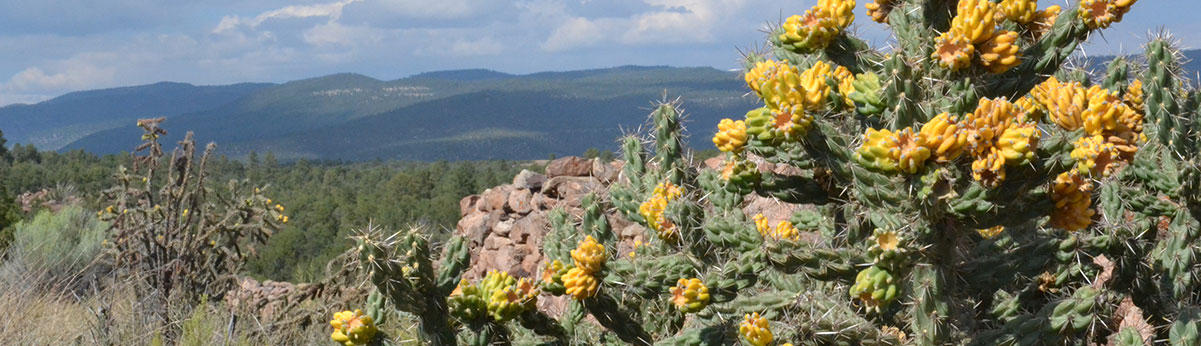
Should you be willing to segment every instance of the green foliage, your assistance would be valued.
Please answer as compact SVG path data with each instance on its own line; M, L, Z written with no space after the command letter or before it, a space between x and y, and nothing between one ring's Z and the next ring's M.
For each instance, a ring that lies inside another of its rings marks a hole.
M37 268L65 277L79 274L96 256L101 251L102 243L107 235L108 224L97 220L96 214L88 211L77 205L69 205L57 211L45 210L39 211L31 220L23 221L15 225L13 235L13 243L10 249L12 256L19 256L21 262L31 268Z

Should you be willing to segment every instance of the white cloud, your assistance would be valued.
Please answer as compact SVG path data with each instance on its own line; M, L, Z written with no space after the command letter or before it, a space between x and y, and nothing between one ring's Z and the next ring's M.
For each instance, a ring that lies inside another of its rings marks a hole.
M327 18L331 21L335 21L340 18L344 7L348 5L363 0L343 0L339 2L310 5L292 5L262 13L251 19L244 19L236 15L228 16L223 17L216 27L211 31L216 34L225 33L241 27L255 28L269 20L304 18L317 18L322 17Z
M110 53L88 53L74 56L70 59L57 63L51 73L39 67L29 67L15 74L6 82L0 85L0 90L7 92L19 92L38 91L48 89L78 89L111 82L117 74L117 70L110 65L116 56Z
M604 44L615 44L628 45L706 43L713 42L716 38L715 32L724 29L729 17L740 12L748 7L746 0L643 0L651 9L628 17L592 19L577 15L560 23L550 34L541 46L544 50L553 52Z
M480 0L471 1L467 0L379 0L372 3L374 9L378 9L386 11L392 14L407 17L436 18L461 18L476 14L479 9L483 7Z

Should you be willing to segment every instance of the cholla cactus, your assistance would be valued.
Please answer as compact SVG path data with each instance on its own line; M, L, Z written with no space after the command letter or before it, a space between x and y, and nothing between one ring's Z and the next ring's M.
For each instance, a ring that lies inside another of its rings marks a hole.
M265 188L253 186L246 181L232 180L223 185L213 185L208 180L207 164L217 145L210 143L198 157L193 136L189 132L168 157L157 140L167 132L160 127L165 118L138 120L137 124L144 131L142 144L136 149L133 168L119 167L115 175L116 185L104 192L108 206L96 216L110 223L113 230L105 243L116 274L132 285L154 310L151 315L166 327L165 340L174 340L177 323L169 312L201 302L203 298L221 299L237 281L236 276L252 254L254 246L263 244L288 221L283 206L265 197Z
M1144 72L1122 58L1111 63L1103 81L1097 84L1062 64L1096 29L1080 3L1038 10L1035 0L877 1L866 7L879 22L886 18L898 43L890 52L878 52L845 31L853 1L824 0L803 15L789 18L770 34L773 58L751 53L746 64L748 89L763 100L762 107L719 123L713 142L723 153L721 167L700 170L687 161L677 103L662 103L650 114L650 139L632 135L621 140L625 166L605 197L583 197L583 214L552 211L542 250L548 262L539 285L543 293L572 297L561 319L542 318L535 308L511 315L525 327L562 343L593 344L617 340L634 345L817 344L1079 344L1109 340L1132 340L1129 323L1147 323L1154 339L1195 344L1201 282L1197 254L1201 249L1201 169L1196 136L1201 93L1182 87L1179 54L1165 38L1148 43ZM438 297L416 310L419 316L437 316L433 304L452 293L458 274L435 279L398 249L376 261L381 268L395 267L378 286L384 293L406 291L393 303L406 309L421 305L407 297ZM630 255L610 253L624 246L603 211L612 210L647 229ZM499 343L508 342L502 325L489 320L487 326L431 323L427 329L444 328ZM745 213L746 202L763 197L796 211L778 221ZM1129 11L1132 0L1085 2L1116 15ZM485 315L487 299L453 298L450 305L473 307L473 316ZM589 333L587 315L604 331Z

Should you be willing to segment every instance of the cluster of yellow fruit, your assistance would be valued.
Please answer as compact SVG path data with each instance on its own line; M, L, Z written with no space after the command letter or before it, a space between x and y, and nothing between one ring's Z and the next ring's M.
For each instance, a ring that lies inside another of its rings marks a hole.
M1033 118L1020 108L1003 98L995 99L982 98L978 103L976 110L965 115L962 121L957 117L943 112L922 126L919 132L915 133L908 127L899 131L868 129L863 137L862 144L854 156L857 161L866 167L886 172L901 171L914 174L931 158L940 163L950 162L966 151L973 157L973 178L988 186L996 186L1005 179L1005 166L1026 164L1033 159L1040 135Z
M1005 99L991 99L984 98L979 101L977 109L965 116L966 145L973 157L973 178L988 187L995 187L1005 180L1005 166L1024 165L1034 159L1036 148L1041 135L1033 118L1029 116L1019 107Z
M781 220L773 229L770 225L769 222L765 216L761 214L757 214L752 218L759 233L766 239L782 240L799 241L800 237L800 233L789 220Z
M722 152L739 153L743 150L747 141L747 128L744 121L740 120L736 121L727 118L720 121L718 125L718 132L714 135L713 140L716 147Z
M666 181L659 184L654 190L651 197L645 202L640 205L639 211L641 216L646 220L648 227L655 231L660 239L667 241L677 241L679 235L674 224L663 215L668 203L680 197L683 193L683 189L671 183Z
M759 312L744 315L744 320L740 323L739 330L740 334L745 338L747 342L754 346L765 346L771 344L774 339L774 336L770 329L767 319L759 315Z
M1130 8L1137 0L1081 0L1078 9L1078 15L1090 29L1108 28L1112 23L1120 22L1125 14L1129 12Z
M746 118L747 133L754 135L761 141L770 142L781 140L795 140L806 133L813 119L812 113L826 108L832 91L829 81L833 80L838 87L842 102L847 105L853 105L848 97L853 89L854 76L843 66L834 67L820 60L804 71L785 62L766 60L757 63L744 77L749 87L763 99L766 107L748 112Z
M1051 186L1052 198L1056 206L1049 222L1051 226L1073 231L1084 229L1090 225L1095 211L1090 208L1092 185L1087 178L1110 176L1122 163L1130 163L1138 149L1138 144L1146 140L1143 130L1143 86L1141 80L1134 80L1128 87L1128 91L1120 98L1118 92L1095 86L1086 89L1078 82L1063 83L1052 77L1035 87L1030 93L1032 104L1046 114L1049 121L1069 131L1083 129L1084 135L1074 141L1070 155L1077 164L1071 171L1060 174ZM1114 1L1104 6L1114 13L1124 13L1134 1ZM1087 5L1098 6L1099 1ZM1082 2L1082 12L1086 4Z
M854 0L818 0L817 4L802 15L793 15L786 19L777 38L784 47L799 54L808 54L823 49L843 32L855 20L853 11L856 4Z
M285 209L281 204L276 204L274 208L275 212L275 220L285 224L288 222L289 218L288 216L283 214ZM270 203L270 200L267 202Z
M600 244L591 236L587 236L571 253L574 265L562 278L567 294L578 301L595 296L599 289L599 281L596 275L603 267L608 257L604 245Z
M357 310L352 311L346 311L338 312L333 315L333 319L329 323L334 329L331 335L331 339L346 346L367 345L378 331L373 322L372 317L364 315L361 310Z
M447 300L451 315L462 321L473 321L486 315L494 322L504 322L510 320L525 311L535 309L539 292L531 280L524 278L518 279L505 272L491 270L477 284L472 284L465 280L461 280L458 286L452 291Z
M1025 27L1036 36L1040 36L1053 25L1054 19L1060 10L1057 5L1038 12L1036 0L1005 0L998 3L988 0L960 0L957 5L957 14L952 20L950 29L935 38L935 50L932 56L942 67L955 71L971 66L972 58L990 73L997 74L1003 73L1020 63L1020 49L1017 44L1018 32L998 28L1001 21L1008 20Z
M681 277L675 286L671 287L670 291L672 294L672 303L684 313L693 313L701 310L708 305L710 298L709 292L707 288L701 280L697 278L686 279Z
M886 172L890 172L898 170L914 174L930 156L930 148L919 145L916 136L910 127L897 131L868 129L863 137L863 142L859 149L854 155L854 159L866 167Z
M867 10L867 15L871 17L874 22L885 24L889 23L888 16L896 5L896 0L873 0L872 2L868 2L865 6Z
M1059 174L1051 186L1051 196L1055 206L1049 221L1050 226L1071 231L1085 230L1092 222L1092 217L1096 212L1090 207L1091 199L1091 193L1093 188L1091 182L1083 178L1077 171L1073 170Z
M1125 97L1119 97L1117 92L1094 86L1086 89L1078 82L1062 83L1052 77L1034 88L1030 93L1037 105L1044 108L1051 121L1067 130L1084 129L1085 136L1076 140L1071 156L1077 163L1076 170L1087 176L1108 176L1119 162L1129 162L1137 151L1137 144L1145 140L1142 130L1144 117L1141 111L1143 107L1142 83L1138 80L1132 82Z

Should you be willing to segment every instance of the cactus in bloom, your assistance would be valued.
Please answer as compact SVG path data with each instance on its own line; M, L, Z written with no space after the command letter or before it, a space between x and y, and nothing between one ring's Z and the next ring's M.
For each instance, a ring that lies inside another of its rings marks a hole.
M748 314L744 316L744 321L740 324L739 329L740 334L752 345L757 346L765 346L771 344L774 339L773 334L768 324L767 319L761 316L757 313Z
M344 311L335 313L330 323L334 330L331 334L331 339L346 346L351 346L368 345L377 332L377 328L374 324L371 316L364 315L360 309L352 311Z
M698 312L708 305L710 298L708 289L701 280L695 278L687 279L681 278L676 285L671 288L672 298L672 303L683 312L688 313Z
M509 343L507 318L550 342L589 345L617 341L635 345L814 344L967 345L1130 343L1158 340L1195 345L1201 287L1201 159L1198 155L1201 94L1180 79L1180 55L1165 37L1148 42L1145 67L1123 58L1110 63L1102 81L1089 80L1089 73L1062 66L1084 40L1131 10L1132 0L1087 0L1039 9L1036 0L874 1L864 6L873 20L888 23L898 43L890 51L877 51L847 32L854 1L822 0L806 13L789 18L770 30L771 54L748 54L744 81L764 103L741 116L717 123L713 143L722 153L720 166L700 169L688 162L677 103L665 101L650 112L650 133L622 137L623 173L607 192L582 198L583 213L553 212L541 248L547 259L537 292L573 298L557 320L523 304L535 285L518 277L487 295L459 280L455 269L433 277L427 244L406 235L366 242L361 259L375 274L372 281L396 308L422 317L422 335L438 344L454 343L456 332L473 343ZM630 253L611 227L606 209L646 228ZM746 211L763 204L788 206L786 214ZM440 322L442 310L474 322Z

